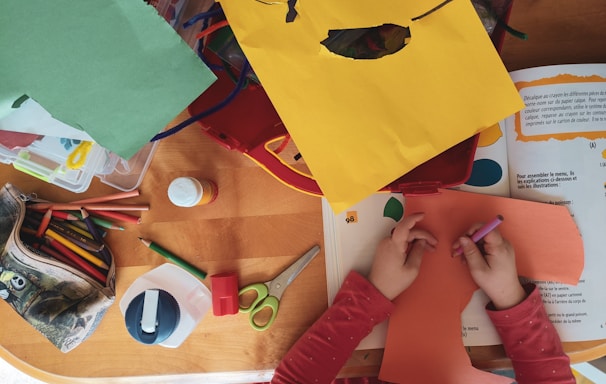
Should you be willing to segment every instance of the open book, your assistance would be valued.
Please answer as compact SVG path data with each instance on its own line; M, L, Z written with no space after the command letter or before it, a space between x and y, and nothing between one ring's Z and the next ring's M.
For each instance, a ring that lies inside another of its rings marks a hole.
M457 188L465 191L490 194L567 206L582 235L585 252L585 269L577 286L544 281L533 281L539 286L548 313L563 341L573 341L606 339L606 278L606 261L604 237L606 233L606 64L581 64L534 68L512 72L511 76L526 104L526 109L482 133L476 155L472 175L466 184ZM403 207L405 202L401 195L378 193L338 215L334 215L326 203L323 207L329 303L331 302L345 276L352 269L364 273L368 272L376 246L381 238L385 237L401 217L398 206ZM500 340L484 310L484 306L488 299L478 290L462 314L462 332L464 344L469 346L499 344ZM378 348L383 347L387 328L384 323L359 345L359 349Z

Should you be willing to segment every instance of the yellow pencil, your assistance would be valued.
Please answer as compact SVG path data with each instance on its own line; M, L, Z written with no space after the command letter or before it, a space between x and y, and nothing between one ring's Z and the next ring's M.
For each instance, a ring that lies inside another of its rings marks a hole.
M68 222L63 222L62 224L80 234L90 239L94 239L92 235L88 232L82 228L78 226Z
M93 264L99 267L107 270L109 267L106 263L97 257L83 249L79 247L52 230L53 229L47 229L45 234L60 243L80 256Z

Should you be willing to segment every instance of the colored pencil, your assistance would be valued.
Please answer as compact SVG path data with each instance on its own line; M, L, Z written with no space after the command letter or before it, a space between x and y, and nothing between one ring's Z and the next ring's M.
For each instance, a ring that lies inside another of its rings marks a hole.
M94 211L94 215L103 217L133 224L141 224L141 218L136 216L120 212L110 211Z
M52 216L58 218L65 220L73 221L78 220L78 217L68 212L62 211L53 211Z
M103 241L100 234L99 234L95 225L88 213L84 208L81 208L81 213L82 219L88 228L89 231L95 240L103 244ZM104 259L106 263L111 263L111 255L107 249L103 248L100 252Z
M50 209L46 211L46 212L43 216L38 227L36 234L37 237L42 237L48 226L52 217L52 212L54 212Z
M91 263L101 268L105 269L109 269L109 267L104 261L100 259L96 256L79 247L51 229L47 229L45 234L63 245Z
M497 215L495 219L487 223L471 235L471 240L476 243L486 236L490 232L493 230L503 222L504 218L502 215ZM463 254L463 250L461 246L454 251L454 256L458 256Z
M70 228L66 227L59 223L52 221L49 224L49 228L50 228L71 242L85 250L93 252L97 252L101 251L104 247L103 242L95 239L91 239L75 231Z
M26 223L37 230L41 223L44 217L45 216L39 213L40 212L36 212L30 211L32 212L27 212L27 213L24 217L24 223ZM49 221L49 223L52 219L52 217Z
M69 228L74 231L79 233L83 236L85 236L90 239L94 239L93 235L89 232L88 228L84 228L81 226L77 224L82 222L78 221L71 221L69 222L65 222L61 223L66 227Z
M151 249L165 258L169 260L188 271L194 275L201 279L206 279L207 273L199 269L195 266L168 251L156 244L152 242L139 237L139 240L147 247Z
M35 237L36 231L28 227L22 226L20 231L22 242L23 240L25 246L33 252L40 256L53 258L86 274L94 278L100 282L105 283L105 278L102 273L89 264L79 256L55 240L48 236L46 236L46 242L53 247L51 247L39 242L40 239ZM26 238L27 236L31 237L28 241Z
M97 197L78 200L70 202L72 204L84 204L99 203L116 200L139 196L139 190L132 190L134 191L121 192L104 196Z
M96 240L101 242L102 241L101 237L97 231L96 227L95 227L94 223L88 213L84 208L81 208L81 216L82 220L85 224L87 227L89 232L93 237Z
M111 221L96 217L92 216L90 216L91 220L97 225L104 228L108 229L112 229L123 230L125 229L121 226L117 225ZM74 212L73 214L78 217L82 221L82 217L80 212ZM81 209L82 207L78 208Z
M45 252L46 253L57 260L62 262L63 263L80 270L83 272L87 272L83 270L76 264L76 263L72 261L67 257L62 254L56 250L51 248L50 247L43 244L39 246L41 251Z
M22 232L28 235L35 236L36 236L37 231L33 229L23 226L22 226L20 230Z
M51 228L55 231L82 248L89 251L98 252L102 250L104 246L103 241L98 241L93 238L91 234L71 224L72 222L54 219L51 219L45 227L47 228ZM42 227L41 220L32 215L25 215L25 222L32 226L39 228ZM38 236L39 232L36 231L35 237L41 238L43 235Z
M50 255L47 254L29 243L23 243L24 246L31 252L37 255L37 256L41 256L45 258L50 258Z
M92 204L81 204L59 203L36 203L31 205L31 209L47 209L71 211L78 210L81 208L85 208L89 211L105 211L109 210L114 211L145 211L150 209L149 204L106 204L102 203Z
M37 230L40 225L40 220L38 219L33 218L28 215L24 216L24 220L22 228L24 228L28 230L28 232L27 233L37 237Z
M61 211L52 211L52 216L60 219L73 221L78 220L78 218L70 213L69 212ZM32 206L27 206L27 208L28 212L35 213L39 213L47 211L47 209L34 209L30 207Z
M105 277L100 271L96 270L93 266L89 264L84 260L68 248L58 241L52 238L49 238L49 244L63 255L73 261L78 266L80 270L95 278L101 282L105 282Z

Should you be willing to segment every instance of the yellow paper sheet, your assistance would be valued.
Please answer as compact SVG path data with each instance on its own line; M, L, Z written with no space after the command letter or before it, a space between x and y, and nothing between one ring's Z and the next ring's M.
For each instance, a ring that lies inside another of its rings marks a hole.
M513 245L516 252L516 261L519 275L539 280L556 281L576 285L583 269L584 262L583 243L579 232L566 207L480 194L447 190L441 190L439 195L406 198L406 214L425 212L426 216L419 226L432 232L439 240L437 251L425 255L418 278L405 292L396 299L396 308L390 319L380 378L392 382L429 383L466 383L470 384L501 383L503 379L473 368L463 345L461 334L461 314L477 287L471 278L467 268L460 259L451 257L451 244L475 222L488 222L500 213L505 219L498 229Z
M420 164L487 127L523 108L523 103L469 0L454 0L427 16L415 21L411 20L440 4L442 0L405 2L352 0L346 2L311 0L297 2L298 17L291 23L285 23L286 2L270 5L254 0L221 0L221 4L237 39L327 199L335 212L339 212L375 192ZM411 42L398 52L373 60L355 60L334 54L321 44L329 30L374 27L389 23L411 28Z

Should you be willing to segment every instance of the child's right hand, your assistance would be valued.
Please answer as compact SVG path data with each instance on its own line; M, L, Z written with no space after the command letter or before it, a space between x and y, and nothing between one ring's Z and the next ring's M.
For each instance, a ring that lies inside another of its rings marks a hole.
M492 301L497 310L511 308L524 300L527 295L520 283L517 273L514 250L511 244L495 229L486 235L483 240L483 246L484 254L470 238L463 236L453 243L453 250L463 248L463 254L473 279ZM471 235L480 228L483 224L475 224L466 234Z

